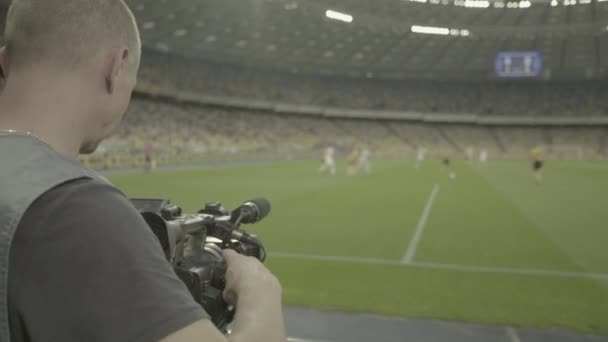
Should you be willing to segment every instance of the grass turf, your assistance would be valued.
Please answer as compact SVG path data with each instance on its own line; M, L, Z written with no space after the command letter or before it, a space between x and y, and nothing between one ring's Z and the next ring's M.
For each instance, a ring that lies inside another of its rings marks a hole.
M321 176L316 171L318 164L310 162L296 162L228 168L158 172L150 175L136 174L115 174L108 177L131 197L167 197L190 213L196 211L208 200L220 200L231 209L250 197L262 196L270 198L274 211L265 221L249 228L262 238L269 251L398 260L403 257L434 184L441 185L414 258L419 261L476 266L534 269L608 274L608 260L605 253L608 242L608 214L604 198L608 191L608 164L564 162L548 162L543 183L535 185L527 162L493 161L485 167L458 162L454 167L456 179L450 180L436 161L429 161L419 170L415 170L411 161L377 161L372 176ZM394 265L376 265L323 261L270 258L267 263L283 282L286 303L316 307L394 315L542 327L559 327L587 332L608 334L608 280L551 276L469 272Z

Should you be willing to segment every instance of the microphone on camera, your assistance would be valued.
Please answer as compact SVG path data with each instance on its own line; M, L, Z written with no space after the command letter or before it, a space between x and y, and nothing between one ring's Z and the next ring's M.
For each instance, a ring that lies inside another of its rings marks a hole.
M231 219L233 222L249 224L258 222L264 218L270 213L271 209L271 205L269 201L263 198L256 198L246 202L234 210L231 214Z

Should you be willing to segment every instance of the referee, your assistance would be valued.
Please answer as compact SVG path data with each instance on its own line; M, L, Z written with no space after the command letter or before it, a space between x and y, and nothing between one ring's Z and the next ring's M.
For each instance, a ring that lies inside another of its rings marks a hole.
M530 153L531 153L532 163L532 167L535 180L539 185L542 180L542 169L544 165L544 151L540 145L538 145L532 149Z

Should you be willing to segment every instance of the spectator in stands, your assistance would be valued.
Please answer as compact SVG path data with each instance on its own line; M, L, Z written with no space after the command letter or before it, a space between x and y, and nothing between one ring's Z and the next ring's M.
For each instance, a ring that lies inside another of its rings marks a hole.
M315 105L334 107L414 111L425 113L454 113L508 115L571 115L576 114L603 115L608 107L608 98L601 93L606 84L601 82L537 83L503 83L481 82L383 80L309 76L269 70L214 64L168 55L151 54L147 56L149 63L142 78L148 86L156 82L161 89L185 90L213 95L287 103ZM203 73L208 77L197 77Z

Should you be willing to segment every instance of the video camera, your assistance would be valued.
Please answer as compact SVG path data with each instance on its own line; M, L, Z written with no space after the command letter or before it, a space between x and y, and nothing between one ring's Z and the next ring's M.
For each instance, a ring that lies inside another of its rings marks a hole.
M177 275L185 284L194 298L206 311L217 328L225 333L234 316L235 309L224 301L222 294L225 287L226 266L222 253L222 249L232 249L241 254L257 258L263 262L266 257L266 252L261 242L255 235L251 235L239 228L243 224L252 224L258 222L268 215L271 209L270 203L266 199L258 198L246 202L230 213L220 202L209 202L196 214L183 214L181 208L171 204L169 200L157 199L131 199L131 201L143 217L158 239L167 259L172 265Z

